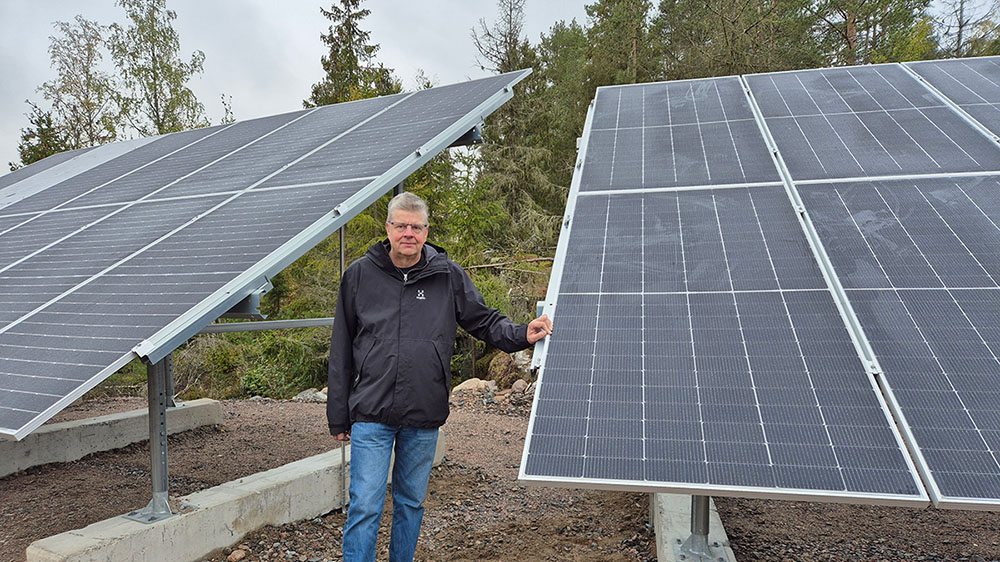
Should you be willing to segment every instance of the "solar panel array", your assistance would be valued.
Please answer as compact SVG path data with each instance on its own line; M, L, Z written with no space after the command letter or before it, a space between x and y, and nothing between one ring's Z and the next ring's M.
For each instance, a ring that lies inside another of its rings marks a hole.
M511 97L511 88L528 73L523 71L439 88L311 109L232 124L166 135L97 164L23 198L3 198L29 179L74 162L63 156L25 168L21 178L0 191L0 435L19 439L136 356L157 360L228 309L471 128Z
M1000 121L1000 59L992 58L814 70L600 88L589 113L546 304L556 328L540 353L541 372L520 474L522 481L588 487L919 505L981 509L1000 509L1000 267L1000 149L992 136Z

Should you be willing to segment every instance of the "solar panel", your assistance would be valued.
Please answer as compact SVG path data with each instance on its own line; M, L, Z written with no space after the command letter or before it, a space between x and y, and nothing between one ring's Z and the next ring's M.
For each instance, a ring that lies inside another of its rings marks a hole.
M1000 417L996 408L1000 394L1000 235L1000 181L993 177L962 178L888 182L864 182L800 187L800 191L868 337L915 444L915 451L937 502L944 507L972 507L995 504L1000 495Z
M979 134L965 121L897 65L870 66L812 70L746 76L746 80L794 180L877 177L931 173L975 172L1000 169L1000 153L992 141Z
M699 181L662 188L636 184L587 191L575 176L547 303L558 328L540 355L541 375L521 477L527 481L629 489L876 501L929 498L940 508L1000 509L1000 306L1000 154L996 137L1000 96L1000 57L761 74L743 77L750 109L781 174L782 187L747 180L709 189ZM638 152L636 146L587 142L595 135L586 129L578 177L629 177L628 173L585 168L617 166L619 161L590 151ZM605 419L609 410L633 423L613 425L624 452L588 446L600 434L562 418ZM780 478L803 471L795 456L802 455L819 469L796 490ZM784 426L767 417L770 383L778 386ZM837 428L840 423L872 418L880 410L887 426ZM712 415L725 416L726 431L705 432ZM629 390L601 387L620 370ZM853 489L844 468L864 474L865 486ZM670 403L654 390L668 371ZM884 492L905 481L915 485L897 496ZM727 414L704 413L705 405L725 404ZM800 265L778 264L775 255L800 260ZM679 211L669 221L662 210L672 203ZM672 424L652 423L667 410ZM786 444L786 428L802 432ZM667 463L675 472L665 472L650 460ZM668 448L649 444L657 440L673 440ZM667 91L685 86L644 85ZM912 476L911 454L922 479ZM829 475L840 469L843 487ZM614 92L601 91L607 108ZM831 437L821 444L819 426ZM715 144L731 138L717 133ZM797 359L803 371L788 368ZM790 246L776 250L777 239Z
M526 70L450 86L312 109L233 124L167 135L63 179L53 176L45 188L0 209L0 436L21 438L137 355L156 362L259 286L467 131L512 96L511 87L527 75Z
M589 141L591 146L581 180L581 191L729 184L734 183L776 182L780 180L737 78L731 77L597 89Z
M875 382L862 362L782 184L768 182L779 178L760 132L742 137L760 147L744 169L768 170L768 174L727 177L720 188L707 189L705 172L681 175L671 189L656 181L648 188L634 177L635 161L608 158L607 153L640 154L643 135L622 136L599 126L635 121L635 103L617 103L641 89L632 86L599 90L581 146L582 169L575 176L547 300L557 328L547 342L521 468L521 480L564 485L688 493L844 500L916 505L926 504L927 498ZM674 111L665 95L656 102L645 96L642 113L662 115ZM619 168L632 168L632 179L594 189L588 177L631 177ZM681 91L730 91L735 79L724 79L724 87L680 83ZM672 85L643 85L641 92L672 91ZM650 159L665 161L675 156L665 151Z
M907 63L909 67L979 122L995 134L1000 134L1000 57L982 57L977 58Z

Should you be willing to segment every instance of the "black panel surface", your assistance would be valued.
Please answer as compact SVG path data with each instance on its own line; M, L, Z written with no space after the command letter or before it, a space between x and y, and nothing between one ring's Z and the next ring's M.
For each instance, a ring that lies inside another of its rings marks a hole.
M754 75L746 78L771 132L794 180L870 177L930 173L971 172L1000 169L1000 153L995 146L900 68L893 65L868 66Z
M596 99L588 149L580 189L584 191L708 185L779 181L778 174L736 77L599 88Z
M661 193L578 196L553 319L558 327L548 343L522 472L529 477L570 483L603 482L639 489L702 489L724 494L753 492L776 496L919 497L921 490L906 462L899 441L826 286L782 186Z
M1000 498L1000 421L995 410L1000 392L1000 228L1000 185L996 178L956 178L910 182L884 182L812 186L799 188L810 212L894 394L941 493L946 497L983 499Z
M1000 57L982 57L976 58L908 63L906 64L964 110L995 134L1000 134Z

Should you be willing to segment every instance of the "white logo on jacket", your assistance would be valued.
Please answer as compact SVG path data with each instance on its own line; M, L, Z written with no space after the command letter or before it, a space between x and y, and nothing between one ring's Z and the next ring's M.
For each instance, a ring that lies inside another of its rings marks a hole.
M424 290L420 289L418 289L416 299L421 300L425 300Z

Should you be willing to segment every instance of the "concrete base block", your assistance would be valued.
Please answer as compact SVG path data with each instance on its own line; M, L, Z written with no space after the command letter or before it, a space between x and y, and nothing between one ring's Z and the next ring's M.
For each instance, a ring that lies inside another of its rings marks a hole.
M0 441L0 477L43 464L74 461L92 453L119 448L149 439L148 408L117 414L113 414L81 420L44 425L20 441ZM175 407L167 409L167 425L169 434L178 433L206 425L222 424L221 404L216 400L201 399L180 403Z
M693 558L679 558L678 547L691 535L692 495L655 493L650 495L651 522L654 526L657 558L658 562L693 562ZM710 545L719 545L712 549L716 556L713 562L736 562L735 555L730 547L727 535L713 501L710 504L710 513L708 541Z
M27 549L27 562L102 562L111 561L158 562L163 560L182 561L195 561L216 550L238 543L246 534L267 525L279 525L319 516L344 506L345 492L342 486L341 453L339 447L330 451L180 498L181 504L194 508L153 524L145 524L117 517L34 542ZM444 437L443 431L438 441L435 466L443 460ZM350 445L344 448L349 475Z

